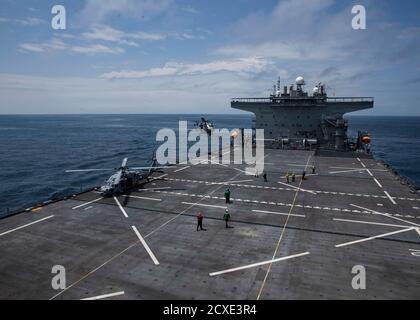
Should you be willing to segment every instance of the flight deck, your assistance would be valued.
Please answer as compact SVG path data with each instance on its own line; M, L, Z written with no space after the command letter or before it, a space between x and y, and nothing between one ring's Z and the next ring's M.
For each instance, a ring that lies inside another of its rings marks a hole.
M255 299L420 299L420 196L384 165L372 158L352 156L347 157L319 156L313 151L271 150L265 152L265 170L267 178L244 175L246 165L204 164L181 164L165 169L163 173L153 173L151 182L126 194L104 199L98 191L88 192L0 220L0 299ZM52 268L57 265L64 266L66 275L66 288L55 290L52 286ZM351 282L355 276L352 271L355 266L364 266L366 273L366 289L354 289ZM196 216L200 211L204 216L203 226L207 231L196 231L197 221ZM226 228L223 217L227 207L231 215L230 228ZM231 204L226 202L223 194L227 187L231 192ZM295 173L296 181L287 183L285 173ZM307 180L302 180L300 174L305 169Z

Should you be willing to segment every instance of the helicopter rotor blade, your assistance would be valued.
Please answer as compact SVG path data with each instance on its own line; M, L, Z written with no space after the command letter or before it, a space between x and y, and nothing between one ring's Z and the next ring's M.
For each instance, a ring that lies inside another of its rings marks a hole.
M156 169L171 168L168 166L151 166L147 167L130 167L130 169L135 170L141 170Z
M65 170L66 173L81 172L86 172L103 171L111 171L115 169L77 169L75 170Z
M127 164L128 158L124 158L121 165L122 168L125 168Z
M115 185L119 185L122 177L122 173L123 174L121 170L119 170L116 174L116 176L114 182Z

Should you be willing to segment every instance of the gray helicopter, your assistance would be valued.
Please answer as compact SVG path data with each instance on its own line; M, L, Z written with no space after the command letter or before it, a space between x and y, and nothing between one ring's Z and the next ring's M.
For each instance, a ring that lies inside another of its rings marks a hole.
M214 126L212 122L208 120L207 120L203 117L202 116L201 121L196 121L194 126L205 131L209 135L211 134L214 128Z
M151 166L147 167L136 167L128 168L127 165L128 158L124 158L120 167L115 169L90 169L68 170L65 171L66 173L81 172L108 171L115 170L117 171L107 179L104 185L99 188L102 196L108 197L127 192L135 187L149 182L149 178L153 172L164 172L159 169L165 168L167 167L158 167L156 158L154 155Z

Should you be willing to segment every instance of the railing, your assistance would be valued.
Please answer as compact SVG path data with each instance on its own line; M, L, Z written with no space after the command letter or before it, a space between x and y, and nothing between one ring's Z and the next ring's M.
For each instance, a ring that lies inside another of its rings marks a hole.
M271 98L256 98L250 97L252 98L232 98L231 101L233 103L237 102L242 103L271 103L288 104L292 104L298 102L301 104L314 104L326 102L374 102L374 97L329 97L325 98L311 97L283 97L279 98L275 97Z
M272 99L270 98L233 98L232 97L231 102L272 102Z
M328 97L326 101L329 102L374 102L374 98L372 97L331 97L333 98Z

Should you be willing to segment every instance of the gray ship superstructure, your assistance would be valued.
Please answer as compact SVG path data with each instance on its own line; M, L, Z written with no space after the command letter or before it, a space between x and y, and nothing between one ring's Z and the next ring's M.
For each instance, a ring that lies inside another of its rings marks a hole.
M233 98L231 102L231 108L252 112L256 115L256 128L265 130L265 137L269 146L276 147L284 146L291 143L295 146L307 147L309 145L313 145L341 150L347 150L347 121L343 118L344 114L365 109L373 108L374 99L370 97L328 97L325 84L320 83L315 86L311 95L304 91L305 81L300 75L296 80L296 85L284 86L282 92L280 86L280 78L274 88L273 92L269 97L261 98Z

